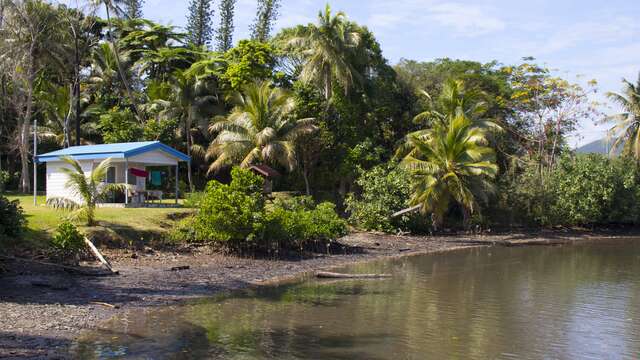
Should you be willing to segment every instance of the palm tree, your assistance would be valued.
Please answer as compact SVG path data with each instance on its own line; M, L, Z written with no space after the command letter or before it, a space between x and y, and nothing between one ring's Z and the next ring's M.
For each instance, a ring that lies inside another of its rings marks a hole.
M177 119L182 125L182 134L184 138L186 152L188 156L200 159L204 161L205 155L205 148L199 144L195 143L194 136L199 133L206 134L209 121L209 116L213 109L221 102L217 92L206 79L199 79L194 75L188 74L187 71L179 70L175 70L172 75L169 83L170 91L167 98L154 100L153 102L156 107L161 108L158 114L160 118L169 119ZM193 191L193 184L191 166L189 166L187 175L190 189Z
M138 109L136 100L133 95L133 92L129 83L128 78L125 74L124 69L122 65L121 58L119 51L119 45L113 35L114 29L111 17L111 10L118 14L123 14L124 12L119 5L123 3L123 0L93 0L94 5L104 4L104 5L108 27L107 33L107 37L112 46L117 70L130 103L135 114L138 115Z
M463 210L465 224L467 224L471 214L479 210L478 199L486 201L487 195L494 188L488 180L496 176L495 152L487 144L487 130L474 125L472 120L460 113L450 121L435 124L433 128L410 134L407 140L410 150L400 163L411 172L413 193L410 201L413 209L432 214L435 226L439 226L452 201L458 203Z
M488 108L486 102L482 100L483 92L475 88L468 89L463 80L448 79L445 82L439 95L434 101L430 95L425 91L420 92L427 100L429 105L427 110L414 117L414 122L421 123L435 121L448 121L455 117L461 113L475 121L481 122L481 118L486 112Z
M71 209L75 211L70 215L75 218L86 218L88 227L95 225L95 212L96 204L107 197L114 191L123 191L127 186L123 184L105 184L104 181L107 175L107 170L112 164L111 158L106 159L99 164L89 175L85 175L84 171L79 163L71 157L61 157L61 159L71 167L64 167L60 169L68 178L66 186L76 198L82 199L82 204L67 198L51 198L47 200L47 204L56 208Z
M636 85L623 79L624 87L622 94L610 92L606 94L610 99L622 107L624 112L607 117L604 121L617 123L608 132L614 139L613 145L610 152L614 152L624 144L623 151L625 154L633 156L636 160L640 160L640 73Z
M236 106L227 118L212 125L209 130L219 133L207 150L207 159L215 159L209 167L209 173L214 172L227 165L238 164L242 167L248 167L253 164L265 162L281 165L291 172L296 163L295 142L299 136L316 130L313 118L295 119L292 116L295 105L293 99L285 90L274 87L270 81L247 85L242 93L237 93L235 97Z
M293 30L285 46L299 50L304 60L300 75L300 79L305 82L317 84L324 89L325 100L329 100L332 96L333 83L336 82L342 86L346 92L360 77L352 63L355 52L361 41L360 33L354 24L347 21L344 12L339 12L332 16L331 7L327 4L325 10L318 13L318 25L310 24L305 27L301 26Z

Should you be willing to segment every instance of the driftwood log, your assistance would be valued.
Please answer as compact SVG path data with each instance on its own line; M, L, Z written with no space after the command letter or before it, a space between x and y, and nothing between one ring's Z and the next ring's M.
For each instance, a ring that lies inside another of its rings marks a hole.
M108 262L93 243L86 237L84 237L84 241L88 246L94 255L110 272L114 274L118 274L119 272L118 271L113 269L112 265Z
M406 213L407 213L420 210L422 206L422 204L418 205L416 205L409 208L404 209L394 213L390 216L393 218L397 217Z
M349 279L372 278L388 278L392 276L389 274L350 274L330 272L322 271L318 271L315 275L319 278L343 279Z

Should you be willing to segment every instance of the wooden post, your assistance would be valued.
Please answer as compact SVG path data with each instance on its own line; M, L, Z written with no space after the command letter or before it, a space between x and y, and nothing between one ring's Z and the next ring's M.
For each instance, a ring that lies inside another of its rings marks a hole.
M33 202L34 206L37 206L37 119L34 119L33 148Z
M178 177L179 169L179 162L178 162L175 168L175 203L177 206L178 202L178 198L179 184L179 175Z
M129 159L125 158L125 164L124 168L125 174L124 172L125 178L125 205L129 204L128 203L128 192L129 188L128 175L128 160Z

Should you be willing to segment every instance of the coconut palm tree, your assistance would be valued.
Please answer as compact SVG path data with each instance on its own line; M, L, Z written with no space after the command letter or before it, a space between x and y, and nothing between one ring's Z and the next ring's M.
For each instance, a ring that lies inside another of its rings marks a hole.
M294 29L285 46L294 49L298 49L304 60L300 75L300 79L305 82L314 83L323 88L326 101L331 99L334 81L342 86L346 92L360 77L352 63L355 52L361 41L360 33L354 24L349 22L343 12L339 12L333 15L330 7L327 3L325 10L318 13L318 25L312 24Z
M115 12L117 14L123 14L124 12L120 6L125 2L122 0L91 0L96 5L104 4L108 28L106 33L109 43L111 43L117 70L130 103L135 114L138 115L138 111L137 102L134 96L122 63L117 39L113 37L114 28L111 16L111 12Z
M482 121L482 117L486 112L488 108L486 102L482 100L483 92L475 88L467 88L462 80L450 79L446 80L438 97L434 99L425 91L420 92L428 101L428 109L414 117L414 122L419 123L430 123L434 121L447 121L455 117L461 113L473 120Z
M285 90L274 87L270 81L246 85L242 93L235 94L236 106L227 118L211 125L210 130L218 135L208 148L207 159L215 159L209 167L209 173L214 172L227 165L238 164L242 167L247 167L253 164L266 162L280 165L291 171L296 164L295 141L299 136L316 130L313 118L296 119L292 117L295 105L294 100Z
M465 224L467 224L471 214L479 210L478 200L487 200L487 195L493 188L488 179L494 178L498 170L495 161L495 153L487 144L487 129L475 126L472 120L460 113L450 121L435 124L433 128L410 134L407 139L410 150L400 163L411 172L412 190L411 205L425 213L431 213L434 220L434 225L438 226L442 223L443 217L453 201L463 208Z
M84 171L79 163L71 157L61 157L61 160L71 166L59 169L69 178L65 185L76 198L82 199L82 203L79 203L67 198L51 198L47 200L47 204L53 207L74 210L70 216L74 218L85 218L89 227L95 225L95 212L96 204L107 197L114 191L122 191L126 189L126 185L122 184L104 184L106 178L108 169L112 164L111 158L106 159L99 164L89 175L85 175Z
M624 86L622 94L611 92L607 93L608 98L622 107L624 112L610 116L605 119L606 122L615 122L615 124L609 131L610 136L614 138L613 146L610 148L613 153L623 145L623 153L633 156L635 159L640 161L640 73L636 85L626 80L623 80Z

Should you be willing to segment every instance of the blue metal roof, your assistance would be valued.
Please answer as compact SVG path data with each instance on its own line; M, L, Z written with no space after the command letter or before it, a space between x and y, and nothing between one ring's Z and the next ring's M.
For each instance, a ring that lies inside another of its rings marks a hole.
M157 141L148 141L146 142L140 142L122 143L76 146L63 149L36 156L36 161L41 162L55 161L64 156L70 156L77 160L88 159L121 158L127 158L151 151L160 150L165 152L170 155L179 159L179 161L190 161L189 156L168 146Z

